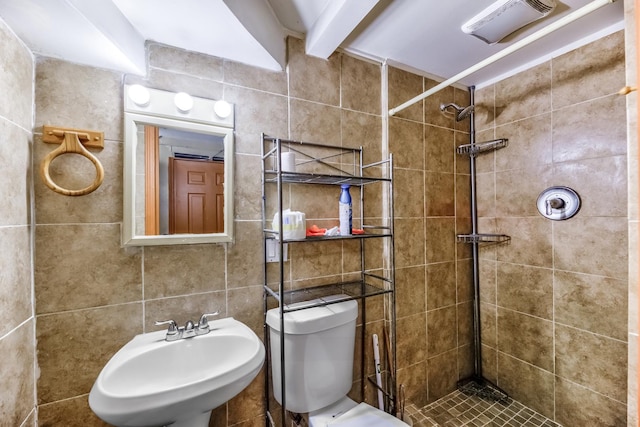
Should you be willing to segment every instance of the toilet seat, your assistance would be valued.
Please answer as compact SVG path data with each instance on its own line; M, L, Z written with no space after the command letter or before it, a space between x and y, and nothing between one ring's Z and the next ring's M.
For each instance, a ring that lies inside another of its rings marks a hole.
M315 422L310 419L310 425L321 427L407 427L407 424L395 417L389 414L363 402L354 406L344 412L342 411L356 403L348 399L346 401L352 403L348 407L346 402L341 402L336 405L332 405L332 410L324 412L323 410L315 411L313 418L320 422ZM335 418L329 414L340 414Z

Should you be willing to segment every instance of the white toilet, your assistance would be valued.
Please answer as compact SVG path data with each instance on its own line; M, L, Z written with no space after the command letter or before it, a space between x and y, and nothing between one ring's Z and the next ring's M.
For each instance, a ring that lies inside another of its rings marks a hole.
M286 409L298 413L309 413L309 427L347 427L408 426L404 422L384 412L365 403L358 404L346 396L352 385L353 363L356 322L358 311L358 304L354 299L328 305L284 313ZM278 308L267 311L266 321L270 329L271 357L274 396L278 402L282 404L281 375L281 326ZM288 308L301 308L307 305L316 305L321 300L315 300L289 305ZM344 299L347 295L335 295L330 297L322 297L322 301Z

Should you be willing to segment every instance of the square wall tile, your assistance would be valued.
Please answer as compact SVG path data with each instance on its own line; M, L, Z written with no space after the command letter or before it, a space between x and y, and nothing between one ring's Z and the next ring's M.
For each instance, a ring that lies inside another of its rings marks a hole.
M556 375L581 385L620 402L626 402L627 394L627 343L573 328L557 325L555 329L555 363Z
M78 224L76 225L37 225L35 232L35 274L36 310L39 314L137 301L142 300L141 248L124 248L120 246L120 224Z
M411 266L425 265L425 252L424 219L396 219L394 229L395 237L395 268L401 268Z
M395 276L395 281L396 315L399 317L404 317L421 313L425 311L425 305L429 298L425 294L427 287L427 283L425 279L425 266L411 267L396 269Z
M422 313L397 319L396 329L397 333L396 343L397 347L397 359L396 364L398 369L405 368L423 361L427 359L427 338L426 313Z
M305 141L333 145L341 145L341 111L338 107L311 102L303 100L290 99L290 138L294 140Z
M340 105L340 82L341 54L337 53L332 54L327 60L305 55L305 41L292 37L288 37L287 42L288 53L289 85L290 95L295 98L336 106Z
M35 129L39 129L44 123L58 126L101 131L107 140L123 141L123 106L122 78L120 74L116 72L75 64L52 58L39 57L36 66L35 100L36 112Z
M32 134L6 121L0 115L0 134L2 138L0 145L0 162L3 166L3 185L0 185L0 197L3 201L2 217L0 219L0 226L17 225L25 225L30 223L31 214L30 207L31 201L30 190L32 185L31 173L27 173L31 168Z
M454 173L454 163L457 158L456 151L456 146L458 136L463 134L445 128L429 125L424 125L425 170L432 172L449 173ZM468 144L468 135L463 143ZM468 169L463 169L468 173Z
M496 171L531 169L536 169L542 166L551 164L553 160L552 155L552 113L547 113L536 116L525 118L516 122L498 126L495 131L498 138L508 138L508 146L496 151Z
M388 67L388 104L390 109L398 106L418 95L424 92L423 79L421 76L393 67ZM423 102L419 102L397 113L394 117L399 118L403 118L418 122L423 122L423 110L424 112Z
M627 139L626 114L626 103L624 98L617 94L588 101L569 107L554 111L552 136L553 140L553 161L557 162L620 155L626 154Z
M551 62L547 61L499 82L495 84L495 117L496 125L506 124L514 121L542 114L551 111Z
M587 217L626 217L628 208L627 199L627 155L614 156L563 162L554 165L553 174L553 180L571 188L579 194L581 204L579 215Z
M564 324L623 341L627 339L627 310L628 306L627 295L628 285L627 281L592 275L579 274L566 271L555 271L554 276L554 299L555 321Z
M452 305L456 303L457 288L456 283L456 266L454 262L445 262L443 263L430 264L426 266L426 271L427 277L426 281L427 297L426 302L427 311Z
M72 311L48 315L37 316L37 347L40 375L37 382L39 404L48 403L88 393L103 367L118 350L136 335L142 332L142 303L116 305L100 308Z
M499 262L497 266L497 304L501 307L549 320L553 320L553 273L551 269Z
M176 73L192 75L217 81L221 81L223 77L223 60L219 58L181 49L171 46L158 43L147 43L149 67L172 71Z
M514 218L501 217L497 218L497 224L496 233L503 234L512 237L508 243L496 246L497 256L498 261L542 267L551 268L553 264L552 238L555 236L552 232L552 222L540 216L536 217Z
M428 359L428 397L429 401L434 401L456 390L458 378L457 365L457 350L454 349L446 353Z
M151 299L144 301L144 331L148 332L167 329L166 325L158 326L154 325L156 321L173 320L177 322L179 326L184 326L188 320L197 323L202 314L218 312L219 316L213 316L211 320L227 317L227 306L224 292L219 291L217 292L208 292L167 298Z
M0 393L0 419L3 425L12 426L19 426L29 415L35 406L34 395L34 359L35 355L34 340L34 325L32 319L9 334L0 339L0 357L3 362L3 367L0 371L0 382L2 386Z
M37 207L36 220L38 224L109 223L118 223L123 221L123 144L119 141L105 140L104 149L98 150L89 149L102 165L105 171L103 183L94 191L81 197L70 197L53 191L45 185L39 175L35 177L34 185L35 203ZM50 164L49 171L52 181L61 187L73 190L81 189L91 185L96 175L96 170L94 166L88 159L78 155L64 155L57 158ZM39 166L45 157L56 148L55 144L43 143L41 135L34 137L33 162Z
M0 227L0 272L0 300L2 304L0 312L0 338L32 316L32 293L30 227L21 226L19 227Z
M554 263L556 269L588 274L601 275L627 281L628 263L627 249L628 227L628 220L623 217L597 217L587 218L579 215L567 221L559 221L553 225L554 253Z
M582 386L565 379L557 376L555 388L556 412L555 420L565 426L626 426L627 424L625 404L607 397Z
M454 97L455 88L451 86L449 86L424 99L424 108L425 114L424 119L424 123L446 128L453 129L455 128L455 113L453 108L443 111L439 108L443 104L447 104L455 102ZM428 90L439 84L440 82L427 78L424 78L424 91Z
M456 306L450 306L444 308L433 310L427 312L427 336L428 340L427 344L428 354L430 358L437 355L444 353L453 349L457 346L457 313Z
M43 427L54 426L77 427L108 427L112 425L101 420L91 409L88 403L88 394L51 403L39 405L38 410L38 425Z
M357 59L346 54L341 54L341 96L342 100L341 104L342 108L379 115L381 114L381 68L379 64L371 63ZM363 86L367 89L363 91Z
M394 117L389 119L389 152L394 153L394 168L404 168L424 170L425 147L423 142L424 134L424 126L420 123L413 122Z
M455 219L452 217L431 217L426 219L426 240L428 243L426 247L426 262L431 263L451 261L455 260L455 247L456 243L455 236Z
M554 345L553 322L506 309L498 308L497 332L498 348L500 352L529 363L552 373L554 363L553 354Z
M531 365L515 358L509 356L503 353L499 353L498 360L499 372L497 385L508 393L512 398L524 403L531 408L552 419L554 418L554 375L550 372Z
M598 40L559 56L552 60L553 102L554 109L615 93L625 85L625 62L624 31L618 31ZM581 90L576 90L577 86Z
M32 121L33 97L32 99L34 77L33 72L33 56L27 47L3 21L0 25L0 49L3 53L2 58L3 73L0 82L0 91L3 95L4 102L0 103L0 117L4 117L17 124L24 129L32 129Z
M396 169L394 172L394 210L395 218L420 218L424 216L425 202L425 195L427 198L431 194L432 188L425 188L425 173L419 170L405 169Z
M224 60L223 68L224 76L224 82L233 86L225 88L225 100L227 96L227 90L234 86L238 86L281 95L287 95L288 90L287 81L287 75L286 71L273 71L228 60Z

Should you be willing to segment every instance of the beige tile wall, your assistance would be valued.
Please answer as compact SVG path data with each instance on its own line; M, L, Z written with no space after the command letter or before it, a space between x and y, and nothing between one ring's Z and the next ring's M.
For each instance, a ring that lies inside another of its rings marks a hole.
M0 359L2 363L0 374L0 424L15 426L34 426L36 418L35 391L35 346L33 300L31 225L32 196L30 190L32 186L31 169L33 104L34 61L30 52L7 27L4 22L0 21L0 91L3 95L0 104L0 168L2 175L0 186L0 198L3 202L0 208L0 310Z
M455 102L463 106L469 105L468 91L450 87L390 118L389 125L389 151L394 153L395 178L394 182L396 230L396 267L398 354L398 383L405 385L408 399L420 407L455 390L457 381L473 373L471 354L471 301L472 297L469 252L467 247L455 244L455 233L469 233L469 171L468 160L456 158L456 146L468 142L468 120L457 124L452 115L442 113L439 108L440 103ZM388 71L389 91L389 105L393 107L421 93L437 83L431 80L391 67Z
M640 204L638 182L638 99L637 92L631 92L627 97L627 110L628 188L629 246L629 269L628 320L629 326L628 333L628 415L627 420L628 426L638 426L638 303L638 288L639 284L638 263L640 252L639 244L638 211ZM637 85L637 68L636 23L635 19L636 7L636 2L629 0L625 0L625 45L626 67L626 83L631 86Z
M365 161L380 160L382 127L380 106L381 66L336 53L326 61L305 56L303 41L289 40L289 72L273 72L155 44L148 45L149 75L147 80L48 58L37 59L35 166L51 148L40 142L41 125L49 124L105 131L105 149L95 153L106 169L105 183L94 193L73 199L50 192L38 179L35 183L37 225L35 275L38 351L41 374L38 381L39 423L43 426L96 426L105 425L91 413L87 401L89 390L102 367L120 346L139 333L156 329L154 320L173 318L180 323L216 309L246 323L262 336L263 311L262 298L263 273L261 235L260 133L287 138L365 148ZM160 89L185 92L204 97L226 100L236 105L235 208L236 243L227 245L197 245L137 248L120 248L120 229L122 218L122 82L143 84ZM350 273L354 268L348 261L355 246L338 244L292 250L287 268L307 279ZM211 426L264 426L263 378L261 374L248 389L213 413ZM67 186L80 185L90 171L69 174L84 165L59 158L53 168L55 179L66 180ZM381 335L382 306L372 300L367 319ZM307 191L292 193L292 204L313 206L314 194ZM367 358L368 371L373 372L373 363Z
M41 373L38 382L39 425L104 426L89 410L86 396L96 375L112 353L134 335L151 328L155 318L175 317L180 323L214 307L249 324L259 333L262 325L261 268L261 249L255 243L260 233L259 133L339 144L363 144L371 161L381 158L380 67L337 53L328 62L304 56L302 41L289 41L290 71L277 73L157 45L149 45L150 70L147 85L169 90L183 90L199 96L226 99L243 108L236 108L236 244L227 246L214 245L120 249L120 224L122 217L122 82L139 82L139 78L40 57L36 69L36 135L44 124L102 129L107 137L105 149L97 153L108 174L102 187L90 196L72 199L49 192L36 178L36 257L35 276L38 352ZM484 250L482 267L485 373L518 398L570 426L592 423L598 413L604 423L622 423L626 399L621 393L626 365L626 322L620 326L621 311L626 313L626 251L619 252L619 242L626 241L625 191L619 178L626 161L617 126L593 126L599 117L620 120L620 104L610 95L620 82L620 34L478 92L479 140L510 134L512 145L479 165L479 184L488 188L481 197L482 231L512 234L511 246ZM448 89L390 119L390 149L396 160L398 328L398 381L405 384L412 401L423 405L453 390L456 381L472 373L470 324L471 306L470 253L466 246L453 243L452 235L469 231L468 161L455 155L455 146L467 143L466 122L458 124L438 110L439 102L469 103L465 90ZM4 187L9 203L1 231L10 235L2 260L17 277L0 288L11 293L10 306L27 314L10 316L14 326L0 334L0 353L21 362L20 372L8 373L26 398L16 399L16 392L2 395L0 415L34 423L33 405L24 405L33 394L33 325L30 315L29 229L29 184L23 172L29 170L31 129L29 104L22 105L32 90L14 79L31 71L27 53L5 29L0 38L21 61L9 61L17 72L4 74L0 84L20 93L15 104L0 104L0 134L25 141L9 149L15 166L16 147L25 149L11 185ZM581 223L552 224L539 219L527 201L548 185L570 181L585 199ZM245 392L214 412L211 425L263 425L262 381L258 378ZM390 106L397 105L436 83L390 67ZM579 76L609 74L614 63L613 79L602 93L575 98L576 85L594 87L593 81L576 83L572 67ZM71 186L87 178L81 164L62 159L54 169L54 177ZM526 331L536 337L539 355L511 341ZM588 128L589 145L563 129L579 120ZM614 58L579 68L582 60L614 51ZM33 168L49 149L35 137ZM586 358L582 343L591 342L588 373L575 357ZM523 175L538 185L514 189L513 182ZM584 245L599 247L609 255L593 259L594 251L582 252ZM225 275L213 277L209 274L211 264L221 265ZM594 137L599 131L613 136L607 145ZM370 318L379 334L381 313ZM520 278L528 285L526 289L510 286ZM25 110L24 124L12 115ZM526 298L542 299L546 304L531 304ZM580 245L568 238L590 238ZM182 266L193 263L188 275ZM354 248L334 249L347 254ZM549 314L550 299L556 308ZM295 252L289 268L295 268ZM511 149L514 155L500 158Z
M478 193L481 231L502 233L512 236L510 244L481 248L481 270L484 365L487 376L514 397L567 427L591 425L626 425L627 384L627 299L628 287L627 146L625 100L615 93L625 84L624 32L620 31L478 91L477 102L478 141L509 137L509 147L478 157ZM576 189L582 200L582 208L576 217L566 221L550 221L539 215L535 206L537 196L551 185L564 185Z

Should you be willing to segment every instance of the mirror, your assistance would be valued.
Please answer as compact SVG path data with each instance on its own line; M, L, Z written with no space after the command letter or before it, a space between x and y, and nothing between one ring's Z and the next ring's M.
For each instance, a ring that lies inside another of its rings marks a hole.
M124 246L164 245L227 242L233 241L233 164L234 146L233 129L234 117L233 106L225 102L195 97L182 93L175 93L133 85L124 85L125 127L124 168L124 216L122 241Z

